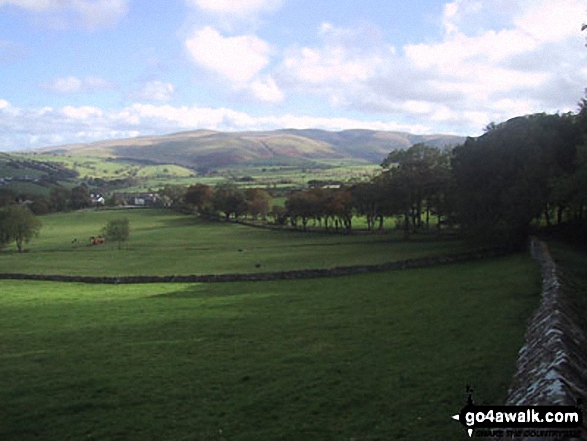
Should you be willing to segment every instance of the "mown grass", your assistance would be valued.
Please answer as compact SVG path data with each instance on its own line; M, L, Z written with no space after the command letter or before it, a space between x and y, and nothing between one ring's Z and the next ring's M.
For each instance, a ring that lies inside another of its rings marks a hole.
M538 302L540 286L538 266L524 254L494 260L434 268L316 280L216 284L105 286L40 282L0 281L0 439L8 441L30 440L350 440L469 440L462 426L449 418L466 404L465 385L474 387L477 404L501 404L513 373L517 351L522 344L527 317Z
M199 221L194 217L161 210L106 210L65 213L42 217L43 227L40 237L35 239L27 246L29 253L17 254L12 246L0 255L0 271L21 273L87 275L174 275L264 272L380 263L434 255L460 252L468 249L462 242L454 240L436 241L425 236L403 241L400 234L346 236L342 235L269 230L228 223L215 223ZM103 227L109 220L119 217L129 217L131 233L128 243L119 251L115 243L98 246L89 246L89 238L100 234ZM71 244L77 238L77 244Z

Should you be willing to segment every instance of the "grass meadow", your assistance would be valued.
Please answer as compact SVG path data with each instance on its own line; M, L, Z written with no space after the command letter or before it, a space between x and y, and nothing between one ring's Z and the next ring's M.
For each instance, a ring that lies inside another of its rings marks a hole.
M441 267L313 280L208 284L164 284L109 286L69 283L0 281L0 439L7 441L34 440L398 440L469 440L462 426L450 418L466 404L465 386L473 386L477 404L498 404L503 401L514 370L516 355L523 341L527 318L539 302L540 280L538 265L524 254L496 259ZM35 270L53 270L50 263L33 265L34 259L61 261L62 268L72 266L72 272L86 272L89 267L108 272L139 271L110 249L95 250L96 266L78 266L75 261L89 259L93 251L70 250L61 241L97 228L111 213L95 213L93 220L80 213L86 227L71 222L67 234L58 232L59 216L47 220L43 237L25 257ZM183 217L142 215L142 221L132 216L133 238L129 249L118 255L144 259L149 222L160 223L164 230L148 246L178 244L192 236L199 246L214 247L214 242L226 243L233 231L246 247L256 245L265 231L250 230L251 238L238 226L215 227L187 224ZM342 241L338 238L290 234L277 236L286 250L295 243ZM167 255L155 247L156 258L139 269L167 268ZM398 243L386 243L388 259L394 257ZM2 255L2 268L21 255ZM227 254L210 264L220 271ZM308 262L319 262L308 247ZM357 252L368 245L357 243Z
M238 181L245 177L254 180L247 185L277 189L305 188L309 180L355 181L368 179L376 174L380 169L379 165L367 164L354 160L298 160L284 157L279 159L263 161L217 169L214 173L202 175L196 171L173 163L168 164L152 165L105 157L103 152L95 151L96 156L87 155L59 154L17 154L11 155L17 159L34 160L57 163L78 172L81 179L96 178L108 180L132 177L137 180L137 184L115 191L131 192L155 191L169 184L187 186L198 183L213 185L229 180ZM44 174L34 169L17 170L4 164L8 161L0 157L0 176L22 176L39 177ZM43 187L37 186L33 188L13 187L17 190L39 193ZM41 194L48 196L49 189ZM243 187L248 186L241 183Z
M268 230L227 223L215 223L200 221L194 217L163 210L136 210L82 211L42 216L43 226L40 237L32 239L25 254L17 254L13 246L0 255L0 272L99 276L148 275L176 275L264 272L380 263L426 256L462 252L467 247L458 240L433 240L428 236L421 236L405 242L401 237L401 233L381 235L345 235ZM99 235L107 221L117 217L129 217L131 232L129 241L119 251L116 242L98 246L89 246L89 237Z

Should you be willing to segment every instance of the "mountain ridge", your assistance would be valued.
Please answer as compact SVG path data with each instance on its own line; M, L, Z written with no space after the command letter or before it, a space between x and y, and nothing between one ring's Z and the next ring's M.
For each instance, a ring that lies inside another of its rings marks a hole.
M317 160L352 160L365 163L380 163L391 150L408 148L412 145L421 142L437 147L460 144L465 141L464 137L443 134L419 135L406 132L379 131L360 129L356 129L334 132L317 129L282 129L270 131L257 131L223 132L202 129L161 135L146 136L72 144L44 148L36 151L47 153L105 157L115 159L135 160L163 164L177 164L201 171L250 163L258 161L285 158L294 158L312 161Z

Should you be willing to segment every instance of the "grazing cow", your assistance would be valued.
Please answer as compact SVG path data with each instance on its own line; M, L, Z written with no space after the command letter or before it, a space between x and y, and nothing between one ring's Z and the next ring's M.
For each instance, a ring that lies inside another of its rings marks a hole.
M90 239L90 245L100 245L105 243L105 238L101 237L97 237L97 238L92 236Z

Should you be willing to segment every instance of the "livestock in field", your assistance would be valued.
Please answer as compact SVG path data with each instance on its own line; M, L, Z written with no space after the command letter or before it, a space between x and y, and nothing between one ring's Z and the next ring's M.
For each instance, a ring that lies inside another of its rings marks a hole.
M92 236L91 238L90 236L90 245L100 245L105 244L105 241L106 239L102 237L96 237Z

